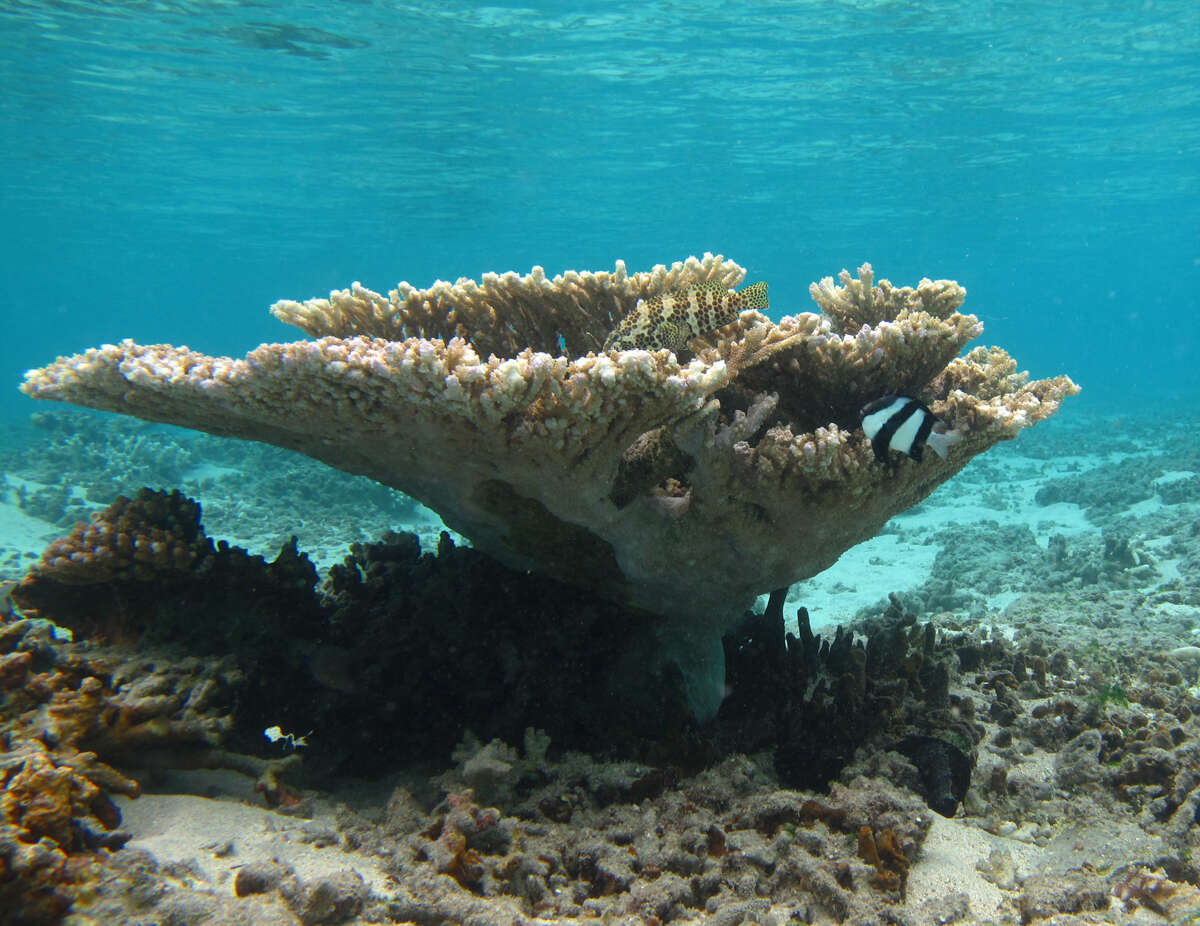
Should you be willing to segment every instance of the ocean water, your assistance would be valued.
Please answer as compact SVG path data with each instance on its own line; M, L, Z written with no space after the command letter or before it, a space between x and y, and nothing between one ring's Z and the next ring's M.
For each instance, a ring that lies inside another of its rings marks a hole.
M1078 407L1196 398L1200 350L1200 7L1189 0L1030 2L672 2L505 5L450 2L19 2L0 4L0 197L4 218L0 294L6 335L0 342L0 411L24 417L36 406L15 391L22 372L62 354L125 337L239 355L260 342L295 337L265 311L276 298L309 298L358 280L377 290L512 269L608 269L620 257L634 270L712 250L734 258L771 285L773 314L810 310L808 283L866 260L899 285L926 277L958 279L987 328L984 341L1003 345L1037 376L1067 372L1086 388Z

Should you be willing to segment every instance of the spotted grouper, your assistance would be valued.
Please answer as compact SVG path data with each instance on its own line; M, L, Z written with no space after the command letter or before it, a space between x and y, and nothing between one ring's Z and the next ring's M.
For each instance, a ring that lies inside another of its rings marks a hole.
M639 300L636 306L607 338L603 346L604 351L636 349L681 351L692 338L706 335L736 320L744 309L768 309L767 286L766 282L757 282L740 291L728 289L716 283L706 282L655 296L647 300Z

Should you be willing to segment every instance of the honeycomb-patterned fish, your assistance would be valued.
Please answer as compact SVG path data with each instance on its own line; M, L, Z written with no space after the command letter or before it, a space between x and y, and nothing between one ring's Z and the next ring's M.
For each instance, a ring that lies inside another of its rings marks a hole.
M635 307L608 336L603 347L604 351L638 349L652 350L665 349L678 352L693 338L705 335L736 320L744 309L768 309L767 283L759 281L738 292L710 281L638 301Z

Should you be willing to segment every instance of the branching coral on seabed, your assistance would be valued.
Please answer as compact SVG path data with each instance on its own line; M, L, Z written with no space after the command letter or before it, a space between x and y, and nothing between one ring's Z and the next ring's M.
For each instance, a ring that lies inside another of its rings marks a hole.
M154 637L188 643L195 652L226 652L248 648L250 641L292 632L320 618L311 590L317 579L315 568L296 548L293 537L271 564L227 543L214 544L200 524L200 505L177 491L153 491L144 487L131 497L120 496L102 512L94 513L89 522L78 522L69 535L52 542L26 576L10 593L15 602L86 638L101 637L111 643L139 641ZM225 621L210 621L208 615L232 613Z
M1052 414L1077 387L1066 377L1030 382L998 348L957 355L982 330L977 318L957 313L966 292L952 281L923 282L914 290L875 280L869 265L813 288L824 315L802 314L773 322L753 310L713 334L686 364L668 350L595 352L637 300L711 280L729 289L741 284L745 271L716 255L630 275L619 262L613 272L487 276L419 290L404 283L386 297L357 285L323 299L275 304L273 313L320 339L260 346L243 359L219 358L168 345L108 344L27 373L25 393L275 444L401 489L428 505L479 548L518 568L536 568L663 616L662 635L692 681L692 701L701 713L713 712L720 697L721 635L759 594L814 575L956 473L975 455ZM869 443L858 429L858 409L869 399L896 392L914 393L966 434L945 460L904 461L893 471L874 463Z

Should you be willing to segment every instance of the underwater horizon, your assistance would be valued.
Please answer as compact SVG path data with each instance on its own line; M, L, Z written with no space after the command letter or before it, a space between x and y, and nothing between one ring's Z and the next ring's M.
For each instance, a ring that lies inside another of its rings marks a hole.
M125 337L238 356L261 342L295 339L266 310L276 299L321 296L356 281L383 293L403 279L417 286L495 271L610 270L619 258L633 271L711 251L733 258L771 286L771 317L813 310L808 283L870 261L879 277L914 286L921 277L957 279L986 328L982 343L1003 344L1034 377L1066 372L1085 388L1074 407L1121 411L1129 403L1195 399L1200 279L1200 10L1185 0L1141 3L829 2L475 5L455 3L17 2L0 7L1 193L8 231L0 265L8 335L0 346L0 412L20 418L40 408L16 392L24 369Z

